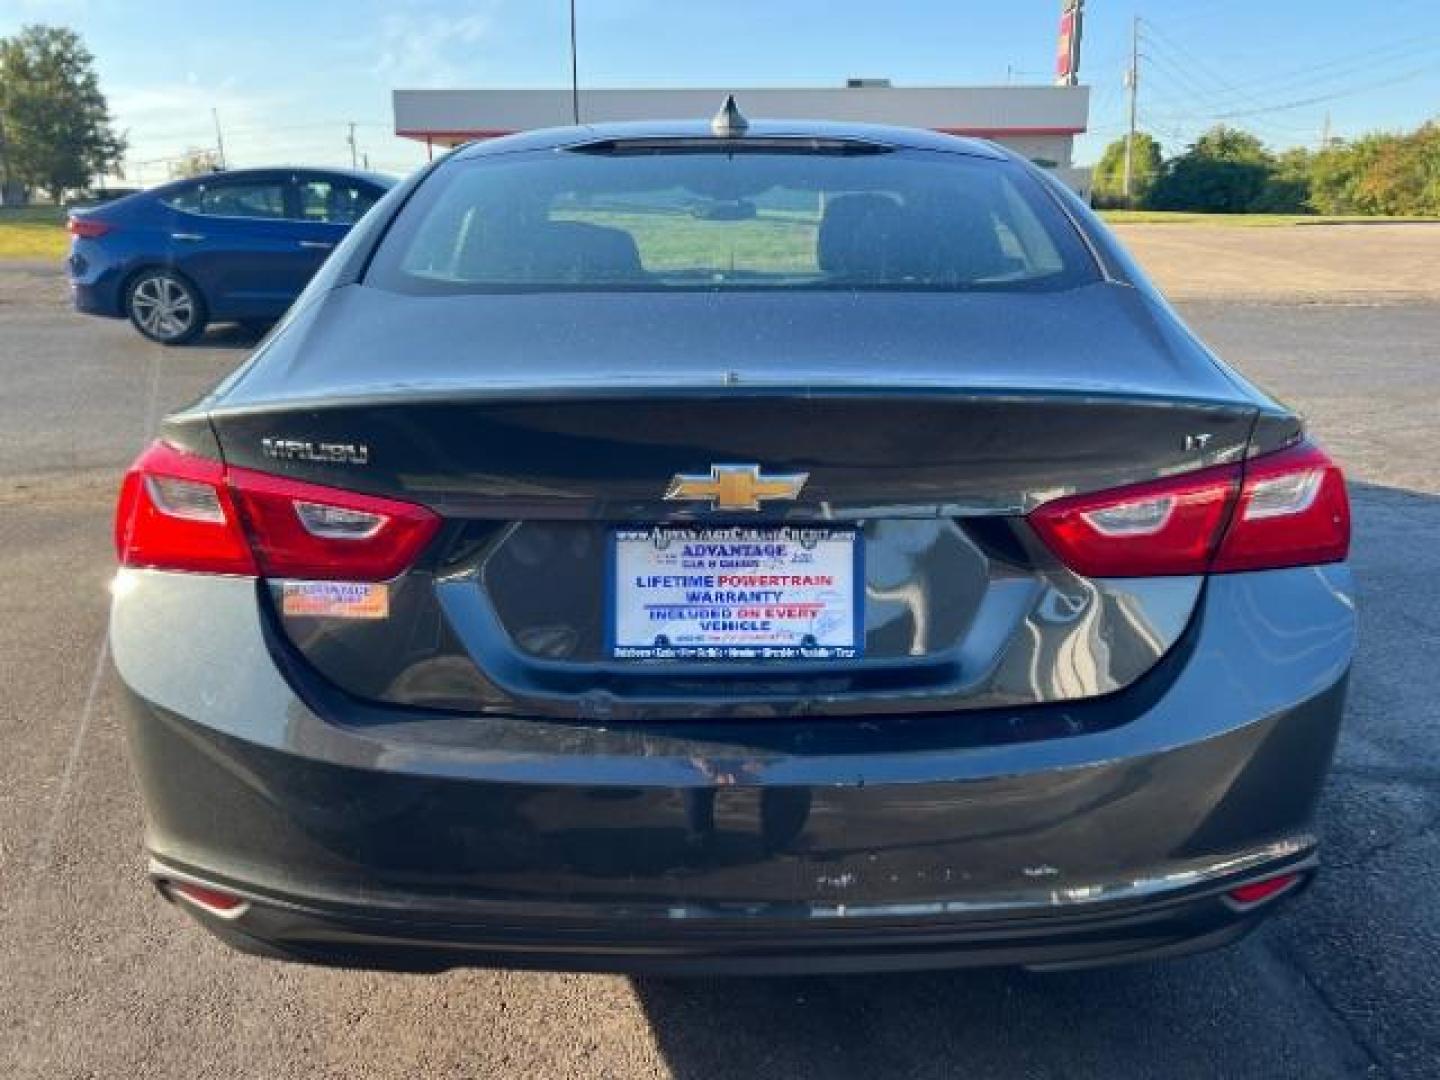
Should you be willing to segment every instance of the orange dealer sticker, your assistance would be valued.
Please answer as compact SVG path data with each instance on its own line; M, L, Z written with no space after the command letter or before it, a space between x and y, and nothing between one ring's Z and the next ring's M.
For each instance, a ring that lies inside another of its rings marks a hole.
M388 583L285 581L282 587L282 613L287 616L304 616L363 619L379 619L388 617Z

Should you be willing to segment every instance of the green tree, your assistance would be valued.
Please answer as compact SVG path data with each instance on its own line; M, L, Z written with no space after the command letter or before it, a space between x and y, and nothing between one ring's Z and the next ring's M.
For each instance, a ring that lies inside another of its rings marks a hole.
M32 24L10 38L0 39L0 142L4 155L4 174L0 178L42 190L58 201L65 191L85 187L96 177L116 170L124 151L124 140L114 132L94 67L94 59L74 30Z
M220 171L220 164L217 151L213 149L191 148L186 150L180 158L169 165L169 172L172 179L190 178Z
M1319 212L1334 214L1409 214L1440 215L1440 124L1432 120L1409 134L1373 133L1350 142L1336 143L1315 154L1311 168L1311 203Z
M1097 205L1121 205L1124 200L1124 165L1126 153L1126 140L1123 136L1107 146L1093 172L1092 191ZM1160 144L1151 134L1136 132L1132 160L1132 201L1134 205L1145 205L1151 190L1162 172L1162 154Z
M1227 213L1245 213L1259 200L1275 168L1275 161L1260 139L1250 133L1220 124L1206 132L1182 154L1168 162L1152 193L1151 201L1157 208Z
M1353 214L1371 212L1362 205L1360 188L1382 150L1383 144L1393 137L1388 135L1370 135L1352 142L1336 141L1315 154L1311 166L1311 202L1315 209L1324 214Z
M1296 214L1308 212L1310 208L1311 178L1313 155L1303 148L1295 148L1279 155L1260 193L1247 209L1251 212Z
M1362 213L1397 215L1440 213L1440 126L1431 121L1410 134L1399 136L1378 136L1367 166L1356 187L1356 197Z

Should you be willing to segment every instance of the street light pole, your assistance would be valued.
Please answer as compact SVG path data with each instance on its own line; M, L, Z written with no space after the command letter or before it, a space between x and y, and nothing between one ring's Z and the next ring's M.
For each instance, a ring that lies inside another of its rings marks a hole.
M580 125L580 112L578 86L578 72L576 18L576 0L570 0L569 7L570 27L570 49L571 71L572 105L573 124Z
M227 165L222 132L217 108L212 108L212 116L214 121L217 143L217 151L220 169L225 169Z

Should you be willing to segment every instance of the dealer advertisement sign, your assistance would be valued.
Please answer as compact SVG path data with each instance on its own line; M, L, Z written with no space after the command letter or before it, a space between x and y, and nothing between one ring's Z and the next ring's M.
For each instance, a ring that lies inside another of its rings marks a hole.
M802 527L727 527L701 528L658 526L615 531L611 559L611 655L618 659L731 660L839 660L859 657L863 638L862 610L856 596L864 581L861 565L862 539L855 529Z

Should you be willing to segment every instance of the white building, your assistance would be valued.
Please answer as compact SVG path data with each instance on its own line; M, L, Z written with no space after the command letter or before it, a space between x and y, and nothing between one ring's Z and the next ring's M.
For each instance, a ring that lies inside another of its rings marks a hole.
M727 93L734 93L743 112L751 118L841 120L926 127L948 133L992 139L1057 172L1075 190L1089 197L1089 170L1073 167L1073 142L1088 124L1089 89L1083 86L893 87L881 80L852 80L851 86L827 88L787 88L581 89L580 106L581 121L669 119L706 119L713 115ZM534 128L571 124L572 100L569 88L542 89L396 89L393 94L396 134L444 148L473 139L494 137Z

